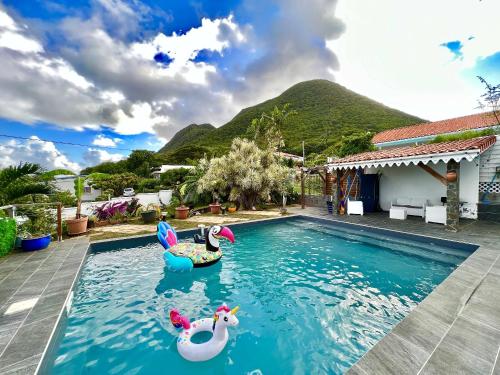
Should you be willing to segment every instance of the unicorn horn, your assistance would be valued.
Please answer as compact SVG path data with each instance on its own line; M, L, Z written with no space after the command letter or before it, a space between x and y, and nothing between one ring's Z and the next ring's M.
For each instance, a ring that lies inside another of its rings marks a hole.
M237 306L230 311L232 315L235 315L238 311L240 307L238 306Z

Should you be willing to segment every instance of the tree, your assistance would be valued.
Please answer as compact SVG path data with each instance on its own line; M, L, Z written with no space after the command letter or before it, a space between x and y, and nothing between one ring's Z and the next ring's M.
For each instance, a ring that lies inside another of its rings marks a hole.
M89 184L94 187L103 191L112 191L114 196L118 196L122 195L125 188L137 188L139 177L133 173L127 172L126 173L109 175L101 174L92 174L88 176Z
M37 164L29 163L21 163L17 166L10 166L0 171L0 204L5 204L12 203L19 199L25 198L37 194L50 194L54 188L49 182L40 180L39 176L42 171L41 167Z
M481 95L481 99L479 101L479 108L483 109L489 109L492 113L495 118L496 118L497 124L500 124L500 84L496 85L492 85L487 82L482 76L478 76L478 80L485 85L485 92Z
M281 164L271 149L261 150L255 142L237 138L233 142L228 154L218 158L214 158L209 161L206 173L198 182L198 192L229 192L229 199L238 203L246 209L253 209L258 199L267 200L273 190L285 191L283 187L290 176L290 169Z
M89 175L95 173L118 174L127 172L127 167L126 160L121 160L117 162L104 162L96 166L86 168L81 171L81 175Z
M254 140L262 149L267 147L281 151L281 148L285 146L283 133L289 117L297 114L297 111L289 109L291 104L287 103L280 108L276 105L271 112L261 114L260 118L253 119L248 133L253 136Z
M328 157L329 156L335 155L339 157L343 157L360 153L368 151L372 151L376 149L371 141L373 136L369 131L365 133L359 133L348 136L343 136L338 143L330 147L322 153Z
M168 170L160 175L161 186L162 184L166 188L174 188L177 184L181 184L185 182L185 177L189 174L190 170L186 168L177 168Z
M147 150L134 150L129 156L126 162L128 172L132 172L139 176L147 178L151 176L151 168L155 167L161 164L157 157L155 152Z

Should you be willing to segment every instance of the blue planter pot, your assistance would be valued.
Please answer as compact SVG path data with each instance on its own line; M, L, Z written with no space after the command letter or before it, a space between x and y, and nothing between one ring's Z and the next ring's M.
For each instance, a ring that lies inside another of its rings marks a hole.
M35 251L44 249L48 247L51 241L51 235L47 235L47 236L29 239L23 239L22 242L22 249L26 251Z

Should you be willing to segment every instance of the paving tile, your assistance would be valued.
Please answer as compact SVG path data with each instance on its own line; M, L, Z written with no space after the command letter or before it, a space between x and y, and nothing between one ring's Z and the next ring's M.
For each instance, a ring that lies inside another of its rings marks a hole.
M2 369L2 374L7 375L23 375L34 374L38 364L42 356L41 354L30 357L24 360Z
M417 307L402 321L393 329L392 333L400 337L427 352L431 353L445 334L449 326L425 311Z
M433 292L419 304L419 308L428 313L437 319L448 325L451 325L469 298L470 294L456 295L440 294L442 293Z
M492 375L500 375L500 361L497 356L497 360L493 370Z
M54 316L44 320L36 322L32 324L22 326L9 344L0 358L0 374L3 368L14 364L34 356L42 353L50 336L58 316Z
M54 294L48 295L43 295L36 304L30 312L26 319L25 324L29 324L35 321L41 320L59 313L63 306L69 291L63 291Z
M400 375L407 374L416 374L417 372L425 362L429 354L412 344L404 340L393 334L389 333L371 350L365 354L357 364L359 368L369 374L396 374Z
M494 329L488 326L475 321L470 321L463 318L459 317L455 322L444 339L443 340L443 345L451 345L458 349L461 352L467 352L484 360L492 364L494 363L500 343L500 331Z
M492 368L492 364L477 357L468 352L459 350L452 345L443 343L438 347L419 374L425 375L428 374L461 374L480 375L489 374Z
M67 276L68 277L59 278L55 278L51 280L51 281L43 293L48 295L51 294L56 294L61 292L68 291L71 286L74 279L74 275L73 277ZM75 272L76 274L76 269Z
M368 375L367 373L358 366L355 363L346 373L346 375Z
M487 301L472 298L469 302L464 308L462 316L467 319L473 321L478 321L482 323L486 324L500 331L500 309L494 306Z

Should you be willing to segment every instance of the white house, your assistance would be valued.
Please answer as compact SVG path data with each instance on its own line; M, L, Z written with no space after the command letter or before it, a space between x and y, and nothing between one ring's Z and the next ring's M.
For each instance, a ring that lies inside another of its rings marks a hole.
M153 178L160 179L161 174L162 174L169 170L178 169L182 169L180 168L187 169L192 169L195 167L191 165L161 165L161 166L154 169L151 174Z
M75 189L74 187L75 181L78 176L72 175L55 175L54 178L54 184L57 189L63 191L68 191L74 195L75 193ZM84 181L84 192L82 196L82 201L94 201L101 193L101 189L96 189L90 186L87 181Z
M471 139L434 143L428 143L438 135L459 133L470 130L495 129L500 128L496 119L490 112L457 118L409 126L385 131L374 135L373 142L379 150L357 154L335 160L330 159L327 168L331 171L336 171L341 182L345 172L355 170L362 174L377 174L378 204L382 210L388 211L397 200L403 201L409 206L423 202L425 206L436 207L440 206L449 226L458 226L458 217L477 219L486 190L490 193L498 193L500 184L497 175L500 170L500 138L494 135L484 136ZM454 172L457 177L453 182ZM442 201L447 201L445 208Z

